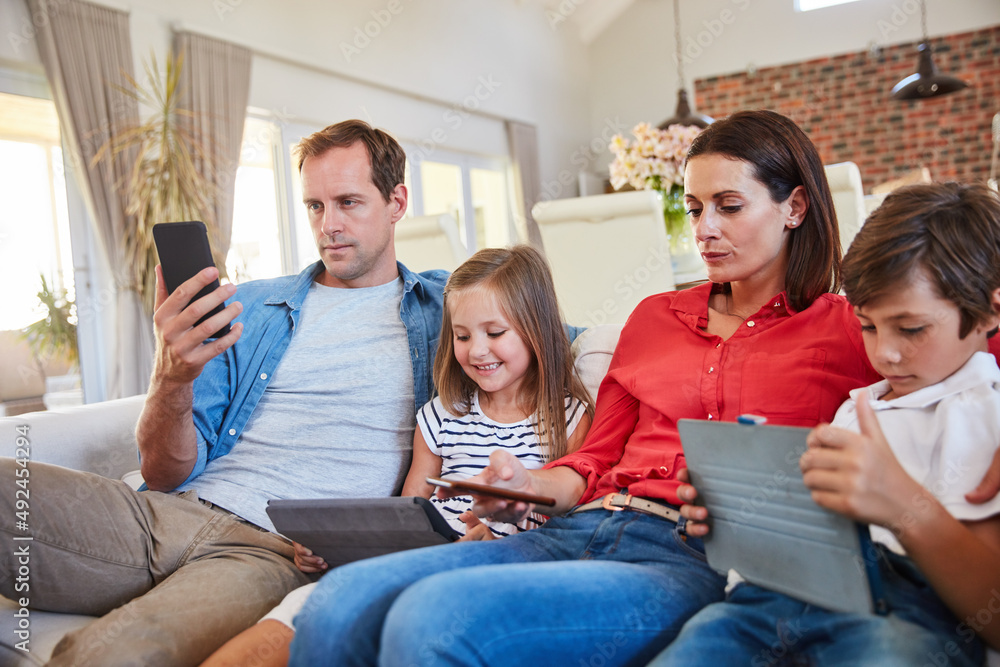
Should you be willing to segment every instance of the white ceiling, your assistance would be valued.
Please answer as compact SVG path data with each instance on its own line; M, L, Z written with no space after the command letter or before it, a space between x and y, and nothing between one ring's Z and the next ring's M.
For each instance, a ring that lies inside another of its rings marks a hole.
M575 25L579 35L584 44L589 44L600 35L603 30L607 27L633 4L635 0L541 0L550 22L554 26L566 20Z

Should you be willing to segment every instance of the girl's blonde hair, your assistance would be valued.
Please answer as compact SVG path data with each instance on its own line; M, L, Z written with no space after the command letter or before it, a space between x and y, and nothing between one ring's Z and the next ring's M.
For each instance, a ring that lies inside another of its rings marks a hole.
M530 246L518 245L510 248L488 248L479 251L452 273L446 285L440 340L434 367L434 380L443 404L453 414L468 415L478 385L466 375L455 357L451 315L449 309L449 296L467 290L483 290L494 296L505 317L534 355L520 387L519 406L528 414L537 413L537 431L549 461L566 454L567 444L565 402L567 394L583 402L589 415L593 415L592 402L586 389L574 372L570 344L561 320L550 271L543 257Z

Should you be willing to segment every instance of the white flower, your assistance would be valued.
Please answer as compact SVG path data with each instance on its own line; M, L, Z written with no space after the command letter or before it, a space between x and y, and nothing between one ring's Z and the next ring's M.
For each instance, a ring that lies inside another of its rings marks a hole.
M608 148L616 156L609 168L612 186L618 190L627 183L637 190L653 187L658 176L660 187L668 187L673 184L682 185L684 160L690 145L701 129L693 126L672 125L663 131L644 122L634 126L632 133L636 139L632 142L620 135L614 135Z

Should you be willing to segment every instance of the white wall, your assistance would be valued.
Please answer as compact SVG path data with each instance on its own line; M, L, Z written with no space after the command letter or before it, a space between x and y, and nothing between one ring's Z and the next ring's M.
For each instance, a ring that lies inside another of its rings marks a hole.
M501 119L520 120L538 125L542 175L551 180L570 165L571 154L588 131L588 75L586 50L570 21L552 27L541 3L509 0L354 0L350 3L321 0L258 1L230 0L95 0L129 11L137 72L152 50L161 58L170 41L171 26L179 24L189 29L256 48L267 54L254 57L250 105L271 112L278 120L320 126L349 117L362 117L406 140L477 152L507 153ZM0 0L0 23L30 37L0 40L0 59L38 63L24 0ZM438 105L386 92L385 87L415 93L444 102ZM379 84L383 88L360 85L317 70L330 70ZM317 69L288 64L291 59L315 65ZM489 117L466 113L466 106L487 113Z
M794 11L794 0L680 0L685 75L690 93L694 79L743 71L752 63L759 68L863 50L873 43L883 45L906 43L921 39L919 0L864 0L803 13ZM598 134L609 116L618 115L629 128L642 120L657 124L674 114L678 86L674 34L673 7L671 0L638 0L590 45L590 133ZM927 0L927 22L930 36L966 32L1000 23L1000 3L996 0ZM598 162L608 164L611 155L605 154Z

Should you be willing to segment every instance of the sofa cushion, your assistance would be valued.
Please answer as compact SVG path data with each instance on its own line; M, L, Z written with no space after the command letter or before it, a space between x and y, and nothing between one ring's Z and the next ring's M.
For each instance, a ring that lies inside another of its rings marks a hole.
M605 324L589 328L580 334L575 340L572 346L572 350L575 360L574 365L578 376L589 391L591 398L596 400L598 389L607 371L621 332L622 324Z
M30 459L34 462L50 463L119 480L124 474L138 467L137 445L135 438L135 427L144 402L144 396L140 395L117 400L0 418L0 427L10 432L16 426L28 426L27 438L31 444Z

